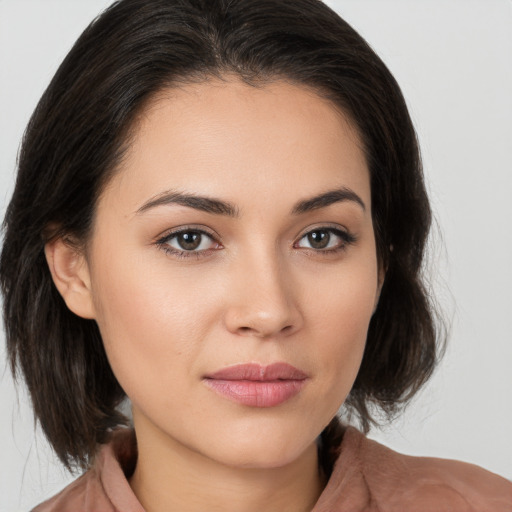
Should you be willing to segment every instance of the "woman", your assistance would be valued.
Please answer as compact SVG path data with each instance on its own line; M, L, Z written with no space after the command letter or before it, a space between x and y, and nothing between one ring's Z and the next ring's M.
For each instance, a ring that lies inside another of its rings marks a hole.
M41 425L64 464L93 469L40 510L188 510L219 509L312 510L423 509L508 509L512 489L506 480L474 467L454 462L408 458L390 452L334 419L341 404L359 418L364 431L373 420L373 404L390 414L429 378L438 353L432 309L419 276L430 219L414 131L397 84L379 59L351 28L318 2L183 2L126 0L114 5L84 33L64 62L34 114L21 152L17 187L6 216L6 236L0 266L8 344L13 363L21 365ZM125 421L117 409L126 395L131 399L136 440L132 431L117 429Z

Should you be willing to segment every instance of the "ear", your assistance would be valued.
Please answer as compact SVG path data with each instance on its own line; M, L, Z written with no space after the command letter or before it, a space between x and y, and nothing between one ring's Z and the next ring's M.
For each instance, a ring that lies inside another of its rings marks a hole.
M91 290L91 284L89 270L86 260L82 253L68 241L60 237L53 239L45 245L45 254L47 261L54 283L69 309L74 313L82 318L91 319L95 318L95 313Z

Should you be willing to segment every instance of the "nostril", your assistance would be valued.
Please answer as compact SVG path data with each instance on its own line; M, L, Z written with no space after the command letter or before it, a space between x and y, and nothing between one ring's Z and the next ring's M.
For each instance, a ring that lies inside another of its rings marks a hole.
M246 326L243 326L238 328L239 335L240 334L257 334L260 336L265 337L269 335L271 335L271 333L265 333L263 328L261 331L255 328L250 327ZM285 334L289 333L294 330L293 329L293 325L287 325L280 330L280 332Z

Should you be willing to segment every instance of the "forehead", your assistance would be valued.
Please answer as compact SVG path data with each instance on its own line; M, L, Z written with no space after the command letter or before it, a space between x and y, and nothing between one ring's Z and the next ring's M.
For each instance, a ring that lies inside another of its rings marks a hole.
M346 186L357 190L370 205L369 178L363 148L355 127L333 103L306 87L278 80L255 88L236 79L228 80L213 79L204 82L163 90L151 100L136 121L130 147L112 186L128 195L134 209L140 201L169 189L191 191L201 194L222 197L234 203L259 198L259 206L272 205L278 194L282 203L290 196L290 201L335 187Z

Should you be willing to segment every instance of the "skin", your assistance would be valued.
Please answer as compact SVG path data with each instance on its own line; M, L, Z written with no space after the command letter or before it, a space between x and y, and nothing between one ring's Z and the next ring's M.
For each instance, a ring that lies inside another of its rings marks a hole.
M93 232L85 253L79 253L60 239L48 244L46 253L55 283L72 311L98 323L113 371L131 400L139 450L137 466L130 483L146 511L310 511L325 485L318 471L316 439L335 414L352 387L362 360L368 326L377 302L383 278L378 268L372 220L369 175L360 139L351 123L329 102L304 87L277 81L255 89L231 77L167 90L154 99L139 118L130 149L119 170L102 193L97 206ZM306 383L297 395L276 407L261 408L238 404L212 391L202 379L207 374L238 363L289 363L307 374ZM230 202L238 216L210 213L180 204L150 204L170 190ZM347 199L301 213L292 213L297 203L341 187L361 200ZM177 228L206 231L198 248L187 252L168 233ZM307 234L315 231L329 237L328 248L313 247ZM350 234L349 242L329 229Z

